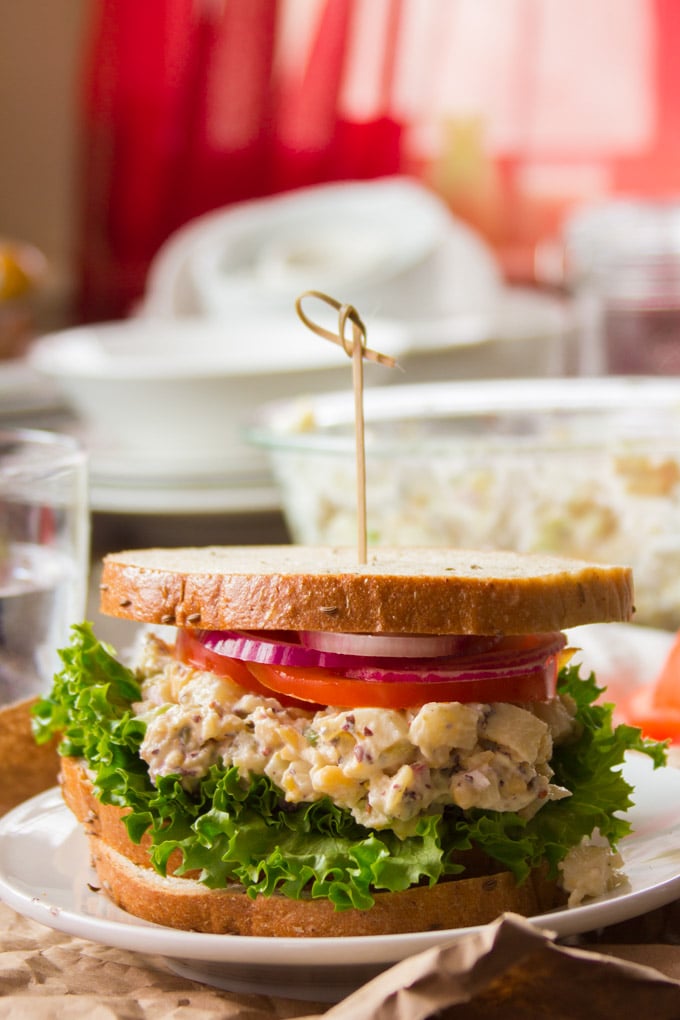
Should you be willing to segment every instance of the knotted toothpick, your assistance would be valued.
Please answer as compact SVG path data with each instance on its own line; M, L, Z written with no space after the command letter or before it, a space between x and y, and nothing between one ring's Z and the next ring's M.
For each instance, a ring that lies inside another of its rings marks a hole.
M296 310L303 323L317 335L341 346L352 361L352 372L354 396L357 506L357 547L359 563L367 563L366 493L366 485L363 388L363 359L394 368L397 364L395 359L370 349L366 345L366 328L357 311L352 305L344 304L321 292L310 289L296 299ZM305 298L316 298L338 311L338 333L334 333L310 319L303 309L302 303ZM351 336L346 335L348 323L351 327Z

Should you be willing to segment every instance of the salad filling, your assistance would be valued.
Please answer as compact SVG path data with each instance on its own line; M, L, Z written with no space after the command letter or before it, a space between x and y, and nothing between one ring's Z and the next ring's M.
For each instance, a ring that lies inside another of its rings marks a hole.
M139 754L148 763L151 780L175 773L189 792L214 764L236 767L243 781L250 775L266 775L282 792L287 803L313 802L327 795L363 825L378 828L390 827L403 836L413 832L419 816L445 806L518 812L528 818L549 800L569 796L568 790L553 783L550 763L554 743L575 738L578 728L575 703L566 695L551 701L522 704L434 702L407 709L364 707L353 709L284 707L276 698L245 692L233 680L190 667L175 659L170 648L158 638L148 636L139 669L142 699L132 710L147 725Z

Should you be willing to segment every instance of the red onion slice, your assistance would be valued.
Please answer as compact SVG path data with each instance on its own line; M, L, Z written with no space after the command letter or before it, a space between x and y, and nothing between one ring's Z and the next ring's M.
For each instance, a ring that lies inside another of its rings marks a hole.
M347 654L313 648L299 642L306 640L308 632L301 636L294 632L281 632L217 631L195 631L195 636L204 646L217 654L245 661L273 666L328 669L349 679L388 683L407 682L434 682L438 680L490 680L505 676L511 679L543 668L547 660L558 653L566 643L566 637L559 632L502 639L453 636L452 640L460 653L426 657L422 650L434 647L441 650L442 645L428 644L430 636L396 636L410 643L409 648L419 648L417 657L383 654L386 647L396 649L401 642L387 645L395 636L376 635L378 642L382 655ZM363 641L370 635L358 635L362 647L370 647ZM354 638L353 634L337 636Z
M297 632L276 632L276 636L270 636L265 632L235 631L197 631L196 636L205 647L218 654L248 662L253 662L276 666L323 668L343 670L349 666L359 666L381 663L379 659L368 661L364 655L346 655L319 650L301 645Z
M296 632L282 634L278 632L269 636L262 632L236 631L197 631L196 636L204 646L217 654L246 661L255 662L271 665L300 666L320 666L318 653L306 651L300 644Z
M454 681L459 683L493 681L502 678L509 681L543 671L547 662L555 657L561 646L552 647L539 647L531 653L519 656L508 653L498 657L495 662L482 663L480 659L440 660L428 665L420 663L400 669L380 667L369 665L348 668L343 671L344 678L383 683L433 683L445 681Z

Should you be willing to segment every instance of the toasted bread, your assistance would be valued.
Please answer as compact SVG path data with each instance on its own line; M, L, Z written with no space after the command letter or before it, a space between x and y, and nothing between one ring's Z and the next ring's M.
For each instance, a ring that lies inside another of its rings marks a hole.
M366 564L359 564L352 549L291 546L147 549L106 556L101 581L101 609L106 614L145 623L212 629L318 630L358 633L518 634L560 630L591 622L629 621L634 610L632 574L626 566L606 566L546 556L442 549L372 549Z

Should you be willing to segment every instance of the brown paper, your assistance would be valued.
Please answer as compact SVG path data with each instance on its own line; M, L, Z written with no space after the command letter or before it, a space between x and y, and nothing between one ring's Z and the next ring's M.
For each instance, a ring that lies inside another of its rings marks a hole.
M680 1015L680 982L652 968L584 949L557 945L549 932L537 930L523 918L510 915L461 940L428 950L393 967L325 1013L325 1020L426 1020L431 1017L471 1020L506 1020L510 1017L551 1018L615 1017L619 1020L637 1019L642 1009L653 1009L655 1020L676 1020ZM680 964L680 949L668 949L674 971Z
M596 1017L637 1020L642 1010L653 1011L654 1020L680 1017L680 900L641 917L558 944L549 932L537 931L524 919L512 914L454 943L447 943L406 960L382 974L333 1007L261 995L244 995L212 988L174 974L163 957L123 951L66 935L24 918L0 903L0 1020L29 1016L38 1020L67 1017L77 1020L175 1020L391 1020L476 1020ZM6 805L54 785L56 760L53 746L37 754L30 735L29 703L0 710L0 785Z
M0 904L0 1020L29 1016L34 1020L58 1019L117 1020L163 1020L176 1017L186 1020L270 1020L296 1017L309 1009L309 1004L255 995L240 995L211 988L173 974L162 957L133 953L104 946L60 933L18 916L5 905ZM317 1003L312 1008L324 1008Z
M64 935L22 918L0 904L0 1020L24 1016L39 1019L67 1017L109 1020L159 1020L165 1018L220 1020L420 1020L436 1016L442 1020L521 1017L634 1018L642 1008L653 1009L655 1020L680 1017L680 980L667 975L680 975L680 946L604 946L597 950L557 945L549 933L538 931L522 918L511 915L477 933L422 953L393 967L332 1008L265 996L241 995L204 986L173 974L162 957L126 952Z

